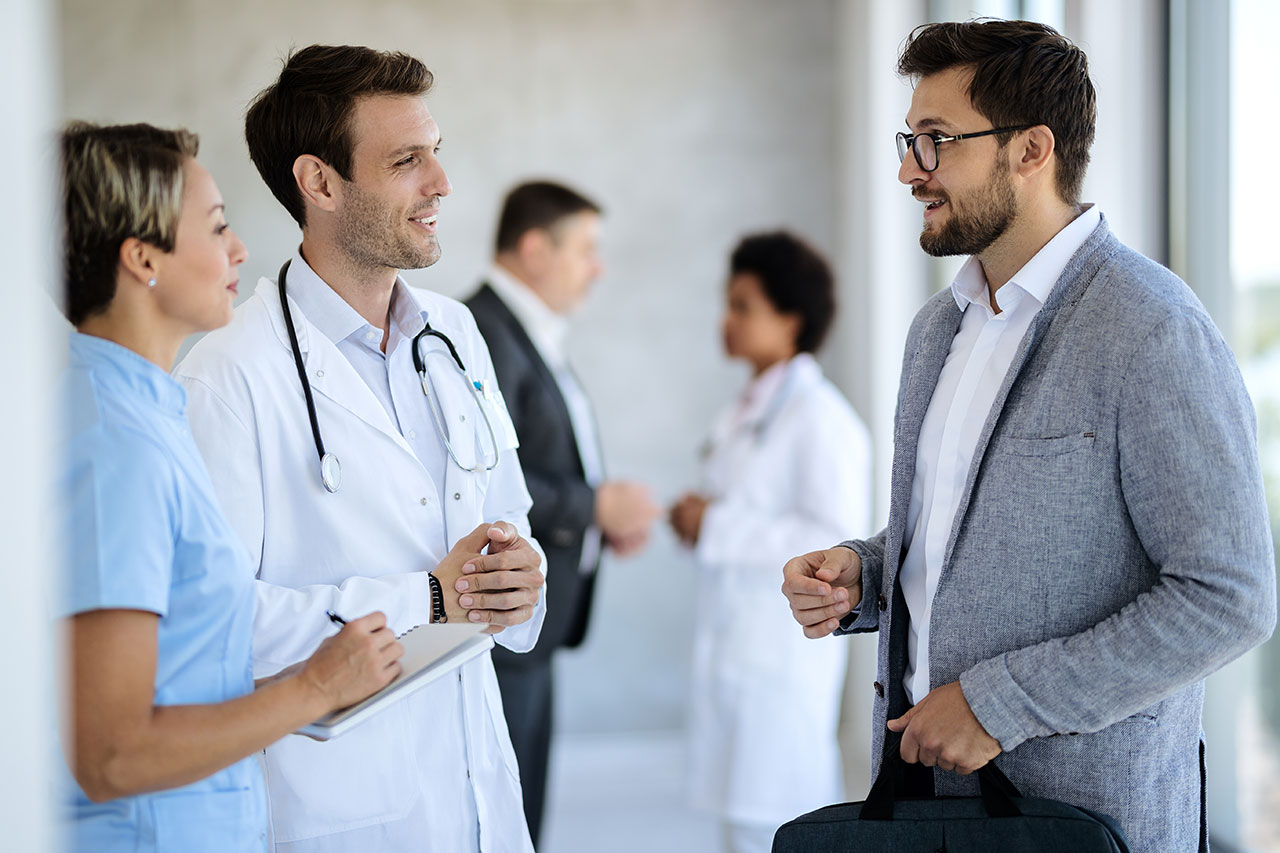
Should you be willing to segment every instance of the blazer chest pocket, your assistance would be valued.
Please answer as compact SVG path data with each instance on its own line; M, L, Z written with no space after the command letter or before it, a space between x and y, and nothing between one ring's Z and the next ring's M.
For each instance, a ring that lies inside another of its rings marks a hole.
M997 446L999 451L1012 456L1029 457L1054 457L1092 448L1096 434L1091 430L1083 430L1066 435L1046 438L1034 437L1001 437Z

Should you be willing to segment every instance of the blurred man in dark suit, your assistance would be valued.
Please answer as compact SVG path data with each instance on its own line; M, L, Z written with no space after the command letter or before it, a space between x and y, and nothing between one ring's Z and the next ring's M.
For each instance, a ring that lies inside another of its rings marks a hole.
M537 182L520 185L507 194L499 222L494 263L486 282L466 301L486 341L520 444L518 451L533 504L529 517L534 537L543 545L547 559L547 614L540 640L531 652L516 656L496 647L493 654L507 720L521 773L525 811L532 839L537 843L543 811L552 717L552 654L557 648L578 646L585 637L601 550L607 546L620 556L636 552L646 544L652 524L661 511L642 484L605 479L596 425L589 403L565 356L568 316L582 303L602 268L597 252L601 208L578 193L555 183Z

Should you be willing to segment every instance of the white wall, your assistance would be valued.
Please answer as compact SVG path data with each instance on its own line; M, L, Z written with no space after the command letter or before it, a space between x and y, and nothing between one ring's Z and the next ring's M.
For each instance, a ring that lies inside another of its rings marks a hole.
M5 259L4 307L9 321L0 341L0 397L5 403L0 425L4 487L0 491L0 587L3 591L4 651L0 655L0 823L0 849L38 853L56 848L52 819L52 786L55 751L53 714L57 675L58 641L50 630L48 602L58 573L53 556L50 503L50 434L56 431L53 386L56 379L58 335L50 321L54 312L45 292L57 290L58 274L54 245L49 138L53 122L53 62L51 21L39 0L6 0L0 35L0 108L6 120L0 137L0 161L8 164L4 204L0 206L0 253Z

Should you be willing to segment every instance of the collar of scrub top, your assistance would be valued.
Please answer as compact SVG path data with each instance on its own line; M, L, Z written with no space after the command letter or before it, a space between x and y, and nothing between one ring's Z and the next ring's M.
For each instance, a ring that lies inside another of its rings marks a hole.
M462 469L469 472L490 471L497 466L499 459L495 433L488 414L480 398L481 391L487 397L491 393L484 384L474 381L469 375L452 342L445 334L434 329L424 319L424 328L413 338L412 347L414 363L419 375L433 421L451 459ZM434 336L444 341L453 359L462 373L486 425L493 450L492 464L481 463L471 468L462 464L450 444L443 420L443 411L430 393L424 361L421 356L420 348L423 336ZM341 486L341 465L336 455L326 451L320 429L313 394L306 372L287 294L287 273L292 260L282 264L277 280L282 310L299 379L302 386L310 425L319 460L322 485L330 493L337 493Z

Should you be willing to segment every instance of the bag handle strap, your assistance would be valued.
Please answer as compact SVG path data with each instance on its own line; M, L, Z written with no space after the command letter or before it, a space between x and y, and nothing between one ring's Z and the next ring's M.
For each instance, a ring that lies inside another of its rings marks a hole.
M863 820L892 820L894 808L898 793L905 790L905 776L908 764L901 757L900 749L902 734L887 730L884 742L884 752L879 773L861 809L859 818ZM987 762L977 773L984 808L990 817L1013 817L1023 814L1014 800L1022 798L1022 794L993 762Z

